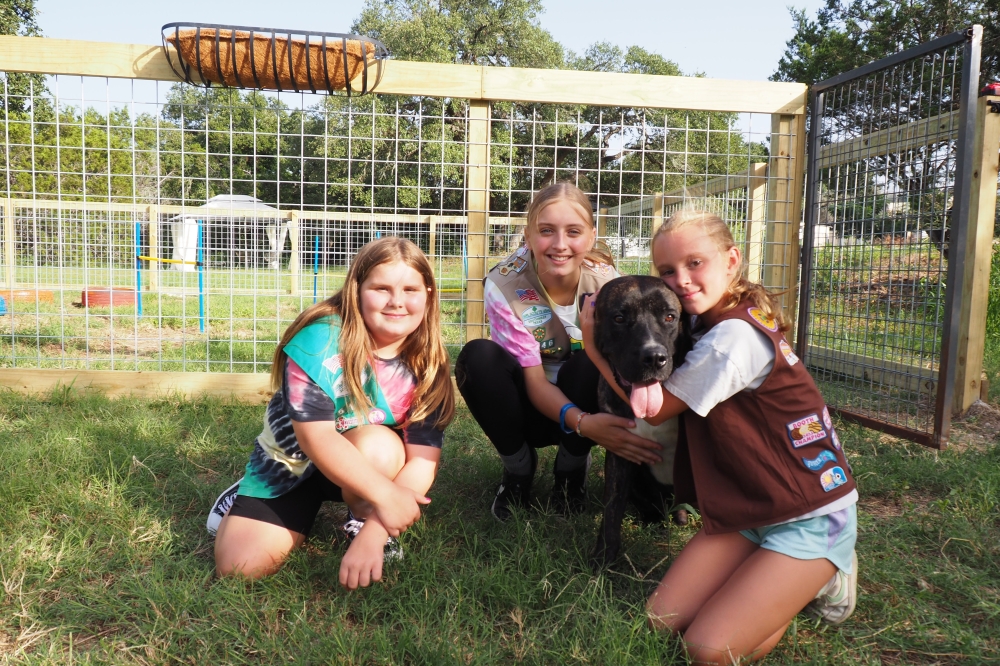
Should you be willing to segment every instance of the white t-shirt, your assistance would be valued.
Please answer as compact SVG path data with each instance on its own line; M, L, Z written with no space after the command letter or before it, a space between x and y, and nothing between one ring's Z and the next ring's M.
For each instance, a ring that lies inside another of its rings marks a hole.
M686 356L684 361L663 384L664 388L683 401L698 415L706 418L713 407L742 391L751 391L761 386L773 368L775 357L773 344L767 335L746 321L738 319L727 319L700 335L695 334L695 346ZM817 509L779 524L830 514L855 504L859 500L858 492L854 490L846 496Z

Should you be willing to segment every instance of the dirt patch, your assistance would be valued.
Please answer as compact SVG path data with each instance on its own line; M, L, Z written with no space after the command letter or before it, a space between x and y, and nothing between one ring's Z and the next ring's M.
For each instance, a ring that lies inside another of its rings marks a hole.
M952 423L952 430L949 440L949 446L961 451L972 449L981 451L1000 442L1000 409L982 401L976 401L960 419L955 419Z
M878 518L890 518L901 517L905 514L921 514L927 512L927 507L936 499L932 494L909 492L899 495L884 495L862 498L859 502L859 506L863 512Z

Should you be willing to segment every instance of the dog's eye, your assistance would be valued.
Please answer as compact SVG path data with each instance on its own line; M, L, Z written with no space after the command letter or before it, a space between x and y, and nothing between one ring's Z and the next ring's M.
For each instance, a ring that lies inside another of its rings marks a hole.
M673 314L667 314L664 318L666 322L673 322L676 318L677 317Z
M623 315L619 314L613 317L614 322L620 324L624 323L625 319Z

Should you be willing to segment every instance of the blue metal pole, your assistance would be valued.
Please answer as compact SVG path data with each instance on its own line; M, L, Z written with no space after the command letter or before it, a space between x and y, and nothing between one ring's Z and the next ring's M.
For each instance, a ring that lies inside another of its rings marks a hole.
M204 271L203 248L203 221L198 219L197 226L197 258L198 274L199 296L199 329L202 334L205 330L204 286Z
M314 239L315 243L314 244L314 305L317 301L318 287L318 274L319 258L320 236L316 235Z
M143 317L142 308L141 277L141 260L138 258L142 255L141 248L141 229L140 222L135 222L136 268L136 294L137 316L139 318Z

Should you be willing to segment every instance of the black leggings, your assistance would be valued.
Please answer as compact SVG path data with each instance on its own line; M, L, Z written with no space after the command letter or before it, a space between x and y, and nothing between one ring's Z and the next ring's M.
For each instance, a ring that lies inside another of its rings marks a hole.
M562 442L569 454L576 456L585 456L595 442L572 433L562 433L558 424L538 411L529 400L526 388L523 369L515 358L498 344L488 339L475 339L466 344L458 356L455 368L456 383L472 414L499 453L505 456L515 454L525 442L535 449ZM597 386L600 373L583 351L571 355L561 367L556 384L569 400L583 410L592 413L599 411L597 403Z

